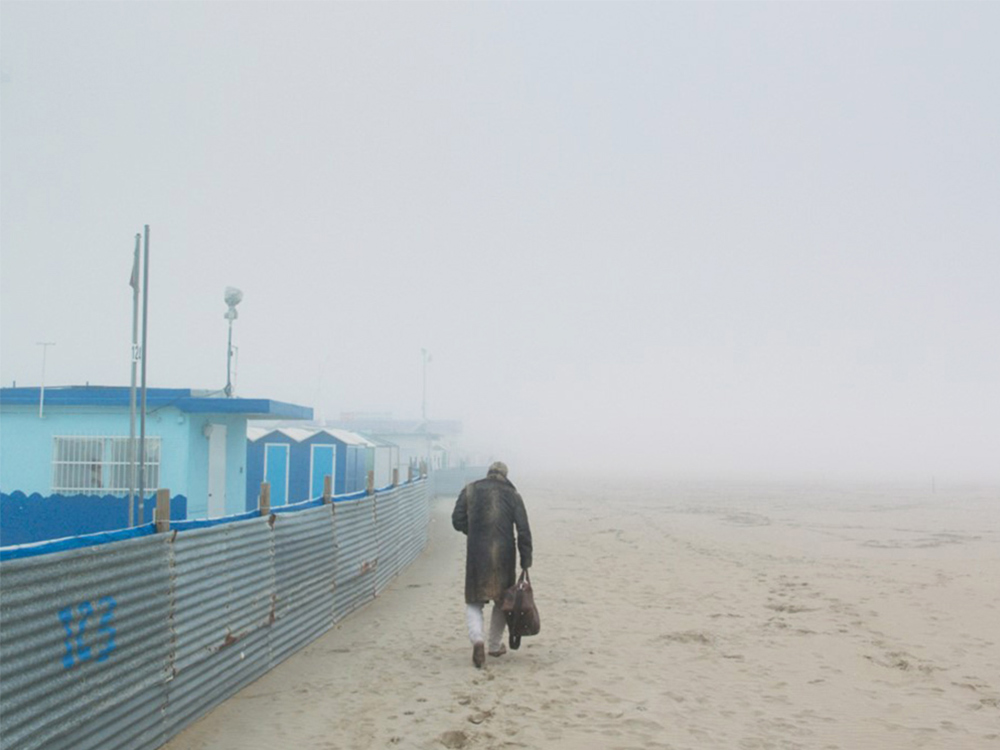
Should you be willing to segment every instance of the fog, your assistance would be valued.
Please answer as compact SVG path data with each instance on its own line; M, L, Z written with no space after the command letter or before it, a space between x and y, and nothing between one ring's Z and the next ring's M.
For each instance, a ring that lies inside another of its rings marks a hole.
M1000 479L1000 8L998 4L679 4L33 3L3 2L1 31L0 188L0 377L4 386L40 383L42 341L49 341L46 384L128 385L133 236L150 224L149 386L220 389L226 384L225 286L244 290L233 337L238 349L237 394L310 405L325 419L346 411L390 412L397 418L421 416L422 348L426 348L428 417L463 420L468 445L524 470L649 475L869 477L942 482Z

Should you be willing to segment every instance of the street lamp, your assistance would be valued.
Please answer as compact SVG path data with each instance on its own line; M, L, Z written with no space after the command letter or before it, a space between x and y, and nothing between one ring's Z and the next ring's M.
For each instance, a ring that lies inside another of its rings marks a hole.
M223 317L229 321L228 330L227 361L227 383L225 389L225 394L227 398L233 396L233 389L231 379L231 368L233 351L232 340L232 328L233 322L238 316L236 307L241 301L243 297L243 293L238 289L234 287L227 287L225 291L224 300L228 307L227 311Z

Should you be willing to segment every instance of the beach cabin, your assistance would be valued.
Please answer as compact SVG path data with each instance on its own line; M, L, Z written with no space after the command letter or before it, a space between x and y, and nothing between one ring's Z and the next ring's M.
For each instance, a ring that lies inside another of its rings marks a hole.
M0 492L44 495L128 496L129 485L130 388L93 386L45 387L43 403L40 388L0 388L0 453L3 465L0 477ZM217 392L164 388L146 389L146 497L151 498L159 487L169 489L172 496L186 496L188 518L216 517L244 511L246 490L247 422L251 419L311 420L312 408L267 399L227 398Z
M361 433L361 436L373 446L366 451L366 470L374 473L375 488L379 488L391 485L393 478L393 470L399 468L399 446L391 442L373 435ZM406 475L400 476L400 481L406 481Z
M348 414L336 421L328 422L328 426L351 430L363 435L370 440L381 439L397 447L396 465L405 466L426 462L430 470L447 468L458 462L455 458L459 454L458 446L462 430L462 422L453 420L399 420L383 415Z
M333 495L341 495L367 489L367 471L366 452L375 447L360 435L338 429L298 428L283 427L271 428L253 426L248 429L246 488L246 508L257 507L261 483L267 481L270 486L270 502L273 507L322 496L325 475L332 475Z

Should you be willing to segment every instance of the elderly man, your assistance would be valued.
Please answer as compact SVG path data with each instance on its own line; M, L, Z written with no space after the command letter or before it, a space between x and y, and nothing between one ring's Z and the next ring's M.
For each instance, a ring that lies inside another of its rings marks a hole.
M532 560L531 533L523 500L507 476L507 465L496 461L489 468L486 478L469 484L460 492L452 516L454 529L467 535L466 577L465 582L466 617L469 635L473 648L473 664L480 669L485 661L483 607L488 602L493 601L489 637L489 652L491 656L500 656L507 652L502 640L506 621L501 606L504 592L516 583L515 536L522 569L530 568Z

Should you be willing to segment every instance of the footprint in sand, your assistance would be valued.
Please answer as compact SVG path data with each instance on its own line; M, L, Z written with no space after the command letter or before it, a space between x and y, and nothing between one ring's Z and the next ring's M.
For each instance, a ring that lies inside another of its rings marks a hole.
M464 731L458 730L444 732L438 739L440 743L445 747L454 750L466 747L469 741L469 737Z

